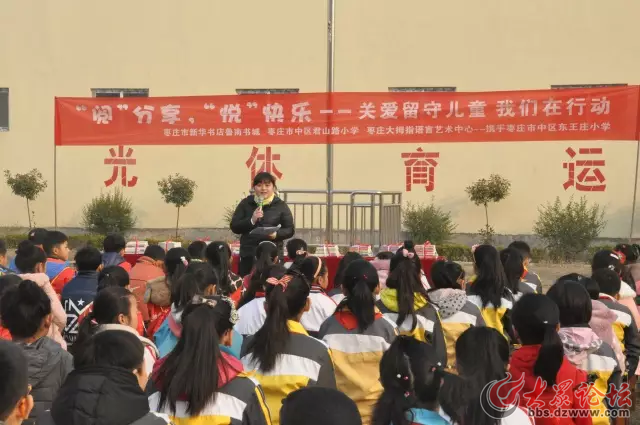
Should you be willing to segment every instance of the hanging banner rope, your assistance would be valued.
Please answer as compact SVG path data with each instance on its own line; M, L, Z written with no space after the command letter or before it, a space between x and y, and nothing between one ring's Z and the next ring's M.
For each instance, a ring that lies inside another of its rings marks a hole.
M55 98L56 121L55 142L57 146L133 145L325 144L444 142L492 142L583 140L637 140L639 86L588 89L452 93L303 93L297 94L135 98Z

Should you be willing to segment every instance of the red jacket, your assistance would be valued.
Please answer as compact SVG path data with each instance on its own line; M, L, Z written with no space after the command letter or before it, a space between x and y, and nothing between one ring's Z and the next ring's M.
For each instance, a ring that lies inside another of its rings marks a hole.
M0 340L7 340L11 341L12 339L10 332L5 328L1 326L0 327Z
M524 375L524 385L519 398L519 405L524 408L535 407L536 397L530 397L535 394L539 402L545 405L540 409L556 410L557 406L551 404L557 392L551 387L543 389L540 386L536 387L536 381L544 383L533 372L541 345L529 345L522 347L514 352L511 358L509 371L516 382ZM576 391L581 384L587 382L587 374L573 366L565 356L556 378L556 384L563 387L562 383L570 382L562 392L562 396L568 397L567 409L572 409L589 411L587 398L583 400L576 396ZM592 425L591 415L585 414L586 417L552 418L535 418L535 425ZM534 392L526 397L522 394Z
M142 314L143 319L146 323L150 320L149 307L144 301L144 296L146 288L147 282L160 277L164 277L164 272L162 268L157 266L156 261L149 257L143 256L137 260L136 265L129 271L130 281L130 289L134 294L137 301L138 309Z

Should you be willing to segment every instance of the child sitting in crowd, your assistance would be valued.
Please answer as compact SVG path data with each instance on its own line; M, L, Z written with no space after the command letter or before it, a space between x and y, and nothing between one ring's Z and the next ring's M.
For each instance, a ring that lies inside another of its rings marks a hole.
M2 276L6 274L13 273L8 267L9 263L7 246L5 240L1 239L0 240L0 276Z
M66 326L66 317L64 309L45 272L47 261L44 251L29 241L22 241L19 245L16 251L16 266L25 273L18 275L23 279L33 281L44 290L50 300L53 317L52 324L49 328L48 336L66 349L66 344L62 336L62 332Z
M47 337L53 324L51 301L43 289L34 282L29 280L24 280L18 285L7 290L0 301L0 317L4 326L9 330L12 338L23 350L29 364L29 383L35 405L29 416L30 422L34 424L50 409L58 391L73 367L72 357L58 343Z
M202 241L194 241L188 246L187 250L191 257L191 262L202 262L206 261L206 256L205 252L207 248L206 242Z
M524 273L522 277L522 281L526 283L531 287L535 287L535 293L541 294L543 293L541 280L538 274L533 271L529 268L532 258L532 252L530 246L526 242L522 241L513 241L507 248L518 250L523 257L523 261Z
M382 252L371 263L351 251L340 259L331 294L327 294L330 261L309 254L306 241L292 238L286 245L289 264L281 265L277 244L266 240L257 245L254 267L244 280L233 273L231 249L225 241L192 242L187 249L149 246L133 268L124 259L125 237L113 233L104 239L104 255L92 247L81 248L74 257L78 275L69 265L68 237L60 232L34 228L19 246L9 268L6 243L0 243L0 423L37 425L87 424L105 416L115 423L121 418L140 420L136 425L205 423L212 420L225 425L313 425L320 422L341 425L607 425L620 405L611 402L621 387L624 371L631 377L640 369L640 316L633 302L635 282L624 262L636 262L640 254L634 245L620 244L614 251L600 251L593 257L591 278L575 274L563 276L543 295L539 276L529 269L531 247L519 240L500 252L491 245L479 245L472 251L476 278L466 287L464 267L452 261L433 261L428 284L412 242L408 240L396 253ZM74 397L95 409L103 405L132 407L135 411L86 413L69 401ZM36 406L31 410L26 380L7 365L25 369ZM501 407L494 404L486 386L499 384ZM87 379L108 386L109 404ZM554 404L561 397L568 412L561 417ZM3 389L4 381L13 381L19 392ZM76 372L64 339L74 355ZM539 416L546 408L552 415Z
M228 244L223 241L212 241L206 248L205 255L206 259L218 274L219 280L216 290L218 295L229 297L238 305L242 294L242 278L231 271L232 261L232 253Z
M591 319L592 311L592 304L589 294L583 285L574 281L559 280L547 291L547 296L556 303L559 309L560 327L558 333L563 344L565 354L570 362L579 369L586 372L588 376L589 383L593 383L594 387L589 392L590 399L594 401L590 405L592 412L592 420L595 425L609 425L609 416L605 409L616 409L616 406L609 404L605 396L613 391L618 391L622 382L621 369L614 351L609 345L602 341L588 325Z
M628 308L618 302L621 285L621 279L615 271L608 269L599 269L593 272L592 279L598 284L600 291L598 300L616 314L616 319L613 327L616 337L620 343L626 358L626 368L633 376L637 368L640 355L640 337L633 316Z
M150 282L158 280L160 284L164 284L165 274L163 267L166 253L164 249L157 245L149 245L145 250L143 256L139 258L129 273L130 283L130 289L136 298L139 311L145 324L151 320L149 309L145 301L145 293L147 286Z
M390 265L390 261L394 254L388 251L376 253L376 259L371 262L376 269L378 274L381 289L386 289L386 281L388 277L389 273Z
M432 346L406 336L400 336L392 343L390 348L385 352L380 363L380 381L384 390L373 411L373 425L448 425L447 420L439 414L439 407L438 400L443 374L442 364Z
M448 371L455 372L455 345L457 340L464 331L473 326L486 326L479 308L468 299L463 287L465 279L465 272L459 264L448 261L436 261L431 268L431 280L433 287L428 293L429 301L437 307L446 344L447 360L446 366Z
M102 268L102 256L99 250L93 247L86 247L81 249L76 253L75 258L76 267L78 271L77 275L62 289L61 300L64 307L67 319L64 335L65 340L69 346L74 343L78 333L78 324L79 318L89 310L98 291L98 273Z
M18 345L7 341L0 341L0 374L3 378L0 382L0 423L8 425L20 425L29 417L34 405L33 397L31 394L31 389L28 382L28 365L27 360L23 352Z
M48 232L46 229L40 228L31 229L27 235L27 240L33 243L33 244L41 249L43 249L44 242ZM13 257L10 262L8 268L15 273L20 273L20 271L15 264L15 257Z
M121 266L125 271L130 272L131 270L131 265L123 257L125 252L126 244L125 238L119 234L111 234L106 236L103 242L103 259L102 263L104 267L113 266Z
M287 256L289 260L284 265L285 268L290 268L293 263L300 257L305 258L308 254L308 248L307 244L304 240L295 238L288 241L286 245Z
M60 295L65 285L75 277L75 271L71 267L68 261L70 250L68 244L68 238L64 233L57 231L48 231L45 238L43 247L47 257L46 267L44 272L46 273L52 286L57 294ZM18 268L21 266L16 263Z

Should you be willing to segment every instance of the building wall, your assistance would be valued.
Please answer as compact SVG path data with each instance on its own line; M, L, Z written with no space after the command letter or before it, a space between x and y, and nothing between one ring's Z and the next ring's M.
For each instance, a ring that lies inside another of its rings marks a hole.
M57 96L91 96L91 88L149 88L151 96L230 94L241 88L298 88L302 93L326 90L326 1L219 1L115 0L100 3L71 0L17 0L0 2L0 87L10 88L10 132L0 133L0 168L23 173L35 167L42 171L50 186L34 204L38 226L54 225L54 188L53 99ZM384 91L397 86L455 86L459 92L549 88L553 84L618 83L638 84L639 58L633 54L640 46L634 20L640 11L640 4L623 0L601 1L509 0L449 2L429 1L336 0L335 91ZM620 237L629 236L637 150L635 142L531 142L521 143L345 145L335 146L335 189L395 189L411 202L435 202L452 211L460 232L474 232L483 224L484 212L467 201L464 186L495 171L512 180L514 194L503 203L490 207L490 218L499 233L530 233L539 204L583 193L562 188L567 172L562 167L567 147L602 146L608 189L602 193L587 193L589 200L606 205L609 223L604 235ZM224 209L248 190L249 171L245 165L252 146L134 146L138 185L123 190L133 200L140 227L172 227L176 211L163 203L157 191L157 180L176 171L199 183L195 201L180 214L184 227L222 227ZM61 147L57 153L58 226L79 227L82 206L102 190L112 170L102 162L108 155L107 147ZM324 189L325 183L325 146L271 146L281 156L282 188ZM440 152L435 191L406 190L401 154L419 148ZM26 225L24 206L4 185L0 185L0 226Z

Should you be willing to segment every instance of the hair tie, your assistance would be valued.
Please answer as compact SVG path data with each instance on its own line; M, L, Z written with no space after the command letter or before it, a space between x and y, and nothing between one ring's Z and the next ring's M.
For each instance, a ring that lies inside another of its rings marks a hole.
M229 305L230 309L230 315L229 322L233 325L237 324L239 320L239 315L234 302L233 300L225 296L221 296L222 301L226 302Z
M293 278L291 275L286 275L281 278L282 279L276 279L278 278L271 277L266 280L266 284L267 283L274 286L282 286L284 292L284 290L286 290L289 283Z
M316 270L314 274L314 281L318 276L322 267L322 261L319 257L315 257L318 258L318 265Z
M186 258L187 257L181 256L180 259L182 263L185 267L188 267L189 264Z
M481 245L478 244L474 244L471 248L472 255L474 252L475 254L476 249Z
M415 254L413 252L409 251L406 248L402 250L402 255L406 258L413 259Z
M257 245L265 244L263 243L268 243L276 247L278 246L273 242L268 240L264 240L266 241L262 241Z
M228 304L230 308L230 316L229 321L233 326L238 322L239 316L237 310L233 301L229 298L224 296L220 296L220 300ZM197 305L205 305L211 308L215 308L218 304L217 300L204 297L200 295L195 295L192 300L192 304Z
M296 251L296 256L305 256L307 253L304 249L300 249Z

